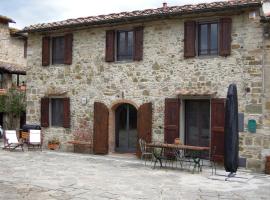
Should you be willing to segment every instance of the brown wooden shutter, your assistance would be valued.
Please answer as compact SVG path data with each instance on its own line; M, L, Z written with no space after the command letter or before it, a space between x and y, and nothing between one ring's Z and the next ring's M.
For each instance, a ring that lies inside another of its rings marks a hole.
M63 127L66 128L70 128L70 99L68 98L63 98Z
M135 27L134 30L134 51L133 60L138 61L142 60L143 56L143 27L141 26L139 27Z
M224 160L224 134L225 114L225 99L212 99L211 102L211 145L212 159L215 161L219 162L223 162Z
M71 65L72 63L72 55L73 39L73 34L69 33L70 34L66 34L64 37L64 64Z
M48 66L50 63L50 37L43 37L42 40L42 66Z
M219 55L222 56L227 56L231 54L231 37L232 19L230 18L222 18L221 20L220 18L219 29Z
M108 123L109 111L105 104L99 102L95 102L94 105L94 131L93 144L94 149L93 149L95 154L107 154L108 152Z
M152 140L152 103L145 103L139 107L137 114L137 123L138 139L140 138L144 139L147 143L150 143ZM137 150L136 154L139 158L141 154L139 144L137 146Z
M49 98L45 97L43 98L41 98L41 115L40 113L41 117L41 126L44 127L48 127L49 125Z
M184 57L187 58L195 57L196 55L196 47L195 43L196 39L196 22L194 21L186 21L184 24Z
M113 30L109 30L107 31L106 32L106 44L105 61L108 62L114 62L115 58L115 31Z
M174 143L175 138L179 138L180 118L180 100L178 99L172 99L168 98L170 99L165 99L165 107L164 126L164 141L171 144Z

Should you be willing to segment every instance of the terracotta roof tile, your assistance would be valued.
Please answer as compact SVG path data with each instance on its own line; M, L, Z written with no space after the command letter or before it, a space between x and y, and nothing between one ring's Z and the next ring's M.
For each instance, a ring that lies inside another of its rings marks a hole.
M92 16L81 18L69 19L62 21L55 22L49 23L44 23L32 25L24 28L22 32L27 32L44 31L53 30L61 28L76 26L90 25L94 25L110 23L115 22L123 22L127 20L149 18L163 15L161 16L179 15L196 13L212 11L221 11L225 9L230 9L246 7L256 7L261 6L261 0L232 0L230 1L215 2L209 3L204 3L193 5L175 6L167 7L163 7L155 9L137 10L131 12L111 13L113 14L104 15Z
M8 73L19 74L26 74L26 71L24 66L20 66L16 64L12 63L9 63L0 61L0 70L1 70Z

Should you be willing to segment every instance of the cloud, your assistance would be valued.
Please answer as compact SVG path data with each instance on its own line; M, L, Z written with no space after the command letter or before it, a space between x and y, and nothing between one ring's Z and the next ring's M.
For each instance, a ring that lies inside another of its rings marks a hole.
M17 22L15 25L10 25L18 28L22 28L29 25L39 23L43 23L68 19L73 18L83 17L96 15L113 13L127 11L138 10L161 7L164 0L97 0L43 0L45 1L37 0L1 0L0 14L5 15L12 18ZM190 4L190 1L186 0L166 0L169 6L179 5ZM213 0L193 0L192 3L213 2Z

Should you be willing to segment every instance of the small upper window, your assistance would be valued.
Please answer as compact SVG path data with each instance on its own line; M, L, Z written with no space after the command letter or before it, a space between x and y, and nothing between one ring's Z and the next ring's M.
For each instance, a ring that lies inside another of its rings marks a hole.
M198 55L217 55L218 53L218 23L204 23L198 25Z
M0 89L3 89L3 75L4 74L0 73Z
M62 36L58 37L53 37L52 40L52 64L64 64L64 37Z
M117 31L117 60L121 61L122 60L132 60L133 58L133 34L134 36L133 31Z

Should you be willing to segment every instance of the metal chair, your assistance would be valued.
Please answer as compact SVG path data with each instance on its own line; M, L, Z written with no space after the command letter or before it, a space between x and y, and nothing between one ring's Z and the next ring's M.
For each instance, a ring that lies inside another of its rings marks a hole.
M3 149L13 150L19 147L24 151L23 147L23 143L19 140L18 141L16 130L5 130L4 133L4 145Z
M146 164L146 159L147 157L151 157L151 163L152 165L153 157L153 153L148 151L148 149L146 145L146 141L140 138L139 141L140 148L141 152L141 160L143 160L144 158L145 162L145 166Z

